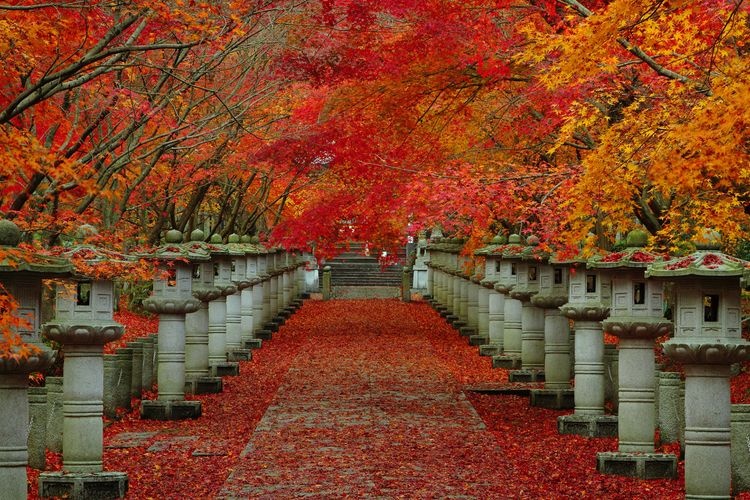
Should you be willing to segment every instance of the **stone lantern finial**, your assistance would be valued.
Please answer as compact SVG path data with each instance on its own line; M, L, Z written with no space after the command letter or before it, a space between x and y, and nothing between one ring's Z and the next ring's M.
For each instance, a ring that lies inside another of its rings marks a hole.
M209 241L213 244L220 244L222 243L222 239L220 235L216 233L215 233L213 234L212 234Z
M205 232L198 228L193 230L190 235L190 241L196 242L199 241L204 241L205 239Z
M629 232L626 237L625 242L628 247L645 247L648 242L648 234L646 231L639 229L634 229Z
M238 234L234 233L233 233L228 236L228 243L240 243L240 237Z
M240 242L245 244L252 243L252 237L249 235L245 234L240 237Z
M3 218L0 222L0 245L5 246L10 246L15 247L20 243L21 237L21 232L17 225L12 221Z
M165 243L181 243L183 238L182 232L176 229L172 229L167 231L165 235Z

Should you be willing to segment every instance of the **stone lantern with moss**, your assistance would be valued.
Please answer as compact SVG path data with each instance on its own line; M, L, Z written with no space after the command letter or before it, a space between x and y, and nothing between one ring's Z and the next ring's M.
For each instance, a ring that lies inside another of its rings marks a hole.
M46 371L53 362L54 352L43 344L38 333L41 305L41 280L48 278L63 278L70 275L73 266L61 259L39 255L34 252L18 247L21 239L21 232L14 222L0 219L0 293L6 297L1 297L4 309L16 305L17 309L11 309L13 319L7 331L0 336L0 490L4 498L22 499L27 497L27 480L26 467L28 460L27 438L29 417L28 378L30 373ZM3 320L10 320L7 314Z
M221 290L214 285L213 260L201 260L192 262L192 295L200 301L199 307L196 311L186 314L186 342L185 351L186 393L193 394L218 393L223 390L223 383L221 377L211 375L209 364L209 340L208 329L209 322L208 313L209 303L221 297ZM193 252L210 255L212 246L205 241L205 233L200 229L194 229L190 235L189 249Z
M496 250L508 242L504 235L498 234L484 247L476 251L475 255L484 257L484 277L480 283L486 290L488 315L487 321L488 339L487 343L479 347L480 355L491 356L502 354L503 349L503 332L505 295L495 289L495 285L500 279L501 259Z
M209 240L211 247L211 256L213 263L213 272L214 286L219 289L220 295L214 300L209 303L208 311L209 319L208 331L209 341L209 368L212 376L234 376L239 374L239 366L237 362L227 360L227 296L234 294L238 289L232 281L232 256L223 242L220 235L214 233Z
M611 297L611 282L607 274L598 269L588 269L584 270L580 268L570 274L568 300L560 309L565 316L574 321L575 334L574 397L575 406L573 415L566 415L558 417L558 431L563 434L574 434L592 437L616 436L617 430L617 416L605 415L604 339L601 321L609 316Z
M548 253L539 249L539 238L531 234L527 239L527 246L518 254L509 256L510 260L516 260L518 282L509 293L510 297L521 301L522 305L521 322L521 369L513 371L509 374L509 380L515 382L535 382L543 379L544 361L544 310L532 304L532 298L539 293L539 286L542 267L551 267L546 263Z
M63 456L62 471L42 473L39 478L40 497L69 495L74 498L82 498L93 491L111 498L122 498L127 490L128 478L126 473L103 470L103 424L104 368L103 345L121 337L125 328L113 320L114 288L112 279L114 275L126 273L132 265L132 260L120 254L91 246L79 245L62 252L61 256L77 264L76 281L69 287L58 285L56 297L55 317L41 327L46 337L60 344L64 353L63 384Z
M707 232L693 254L649 265L645 276L671 282L675 298L674 313L674 337L663 344L665 354L683 366L685 374L685 485L686 498L730 498L731 474L730 445L730 364L750 360L750 345L741 336L740 280L749 263L719 252L720 244L717 233Z
M518 369L521 365L522 343L522 331L521 327L522 315L522 301L511 296L511 292L517 285L519 281L519 263L522 259L521 254L525 247L519 234L511 234L508 238L508 243L495 249L495 253L499 253L501 257L499 267L498 280L493 287L504 296L503 347L503 353L493 357L493 366L508 369Z
M141 417L145 419L174 420L199 417L201 413L200 401L185 401L186 376L185 371L185 315L199 310L200 300L194 297L192 291L193 268L192 263L210 260L210 254L197 251L182 243L182 233L177 230L169 230L165 236L165 244L143 257L157 262L157 269L154 277L152 295L143 302L145 310L159 314L158 340L158 400L142 400Z
M662 256L643 250L648 240L645 231L635 230L628 234L625 249L589 261L588 266L593 269L598 269L610 277L612 284L612 298L609 318L602 322L605 331L618 337L619 376L618 452L602 452L597 455L597 468L601 472L644 478L675 477L677 473L677 458L673 455L654 453L655 407L655 368L654 339L671 334L673 324L663 317L664 300L661 281L645 279L646 267L662 260Z
M231 234L228 238L228 242L225 246L231 259L231 280L237 291L226 296L226 340L227 360L232 361L246 361L251 359L251 350L243 348L241 327L242 313L242 292L252 285L247 277L246 268L247 264L246 257L246 248L241 244L239 235Z
M544 310L544 363L545 385L544 389L532 389L530 402L532 406L560 409L573 407L573 393L570 382L571 369L570 356L570 331L568 318L564 317L559 308L568 301L568 295L570 266L557 261L553 254L549 259L547 264L539 266L539 292L531 298L532 305Z

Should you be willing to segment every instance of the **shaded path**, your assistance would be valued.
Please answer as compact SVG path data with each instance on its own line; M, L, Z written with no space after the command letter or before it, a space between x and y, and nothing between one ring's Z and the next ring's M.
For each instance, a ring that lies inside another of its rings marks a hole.
M320 327L309 334L283 380L274 400L257 427L220 494L223 498L243 497L341 496L482 497L510 494L503 486L507 465L501 451L447 368L440 363L425 332L431 325L425 320L432 315L415 314L414 306L396 301L334 301L311 304L321 315Z

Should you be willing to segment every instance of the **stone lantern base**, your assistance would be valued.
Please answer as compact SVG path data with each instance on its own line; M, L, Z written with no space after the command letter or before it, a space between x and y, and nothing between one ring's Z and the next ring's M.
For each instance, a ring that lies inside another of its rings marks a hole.
M59 497L79 499L109 499L124 498L128 489L128 477L126 473L119 472L69 473L59 472L45 472L39 475L39 493L41 497Z
M521 369L521 358L520 354L514 355L503 354L503 355L492 356L492 364L493 368L514 369Z
M634 477L641 479L677 478L677 457L672 454L646 453L606 452L599 452L597 455L597 469L600 473Z
M578 414L571 414L558 417L558 432L561 434L572 434L587 437L618 437L618 420L616 415L600 415Z
M530 406L557 410L574 408L574 389L544 389L534 389L530 391Z
M221 393L223 390L223 381L221 377L206 376L202 376L186 380L185 385L185 394L191 394L195 395L200 394L210 394Z
M541 382L545 381L545 374L543 370L535 369L522 369L518 370L514 370L509 373L509 382L522 383L526 382L530 383Z
M250 349L244 348L239 348L235 349L227 351L227 356L229 361L250 361L252 358L252 354Z
M142 400L140 415L142 419L163 420L182 420L199 418L202 412L201 401L178 400L174 401L154 400Z
M256 329L255 336L256 338L262 340L271 340L273 335L273 331L264 327L264 328L257 330Z
M500 345L492 344L485 344L479 346L479 356L487 356L492 357L497 356L501 354L502 348Z
M260 349L262 346L262 339L258 338L251 338L249 339L245 339L243 342L243 347L246 349L254 350L256 349Z
M226 362L220 362L212 363L209 367L210 372L213 377L233 376L239 376L239 363L234 361L228 361Z

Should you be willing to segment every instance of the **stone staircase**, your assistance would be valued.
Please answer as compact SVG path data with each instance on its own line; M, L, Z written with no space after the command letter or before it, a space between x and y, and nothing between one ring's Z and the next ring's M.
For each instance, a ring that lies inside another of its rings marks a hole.
M397 256L398 264L382 267L378 259L381 251L374 249L370 249L370 256L366 255L365 244L357 242L351 242L348 250L325 263L331 267L331 284L334 289L344 287L401 287L403 263L406 257L406 249L402 248Z

